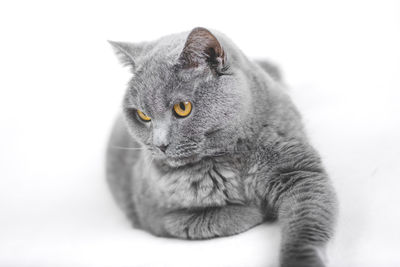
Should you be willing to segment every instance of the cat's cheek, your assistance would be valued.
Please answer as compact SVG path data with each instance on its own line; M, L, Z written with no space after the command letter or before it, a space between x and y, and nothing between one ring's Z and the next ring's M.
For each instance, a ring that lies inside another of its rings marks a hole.
M151 126L151 122L148 123L140 122L135 118L126 118L126 126L128 131L133 138L138 141L144 144L148 144L151 137L151 132L152 128Z

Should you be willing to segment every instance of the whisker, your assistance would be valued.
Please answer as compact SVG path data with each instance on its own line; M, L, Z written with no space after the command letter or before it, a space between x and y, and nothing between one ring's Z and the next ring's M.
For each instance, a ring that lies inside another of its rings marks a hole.
M252 150L225 150L217 152L216 153L216 154L221 153L241 153L250 152L254 152L258 150L256 149Z
M114 146L110 146L110 148L118 149L131 150L144 150L147 149L143 147L139 148L135 147L130 147Z
M206 154L206 156L218 156L225 155L228 153L226 152L221 152L217 153L211 154Z
M176 146L176 149L182 149L190 147L194 147L197 146L197 143L184 143L186 144L181 144Z

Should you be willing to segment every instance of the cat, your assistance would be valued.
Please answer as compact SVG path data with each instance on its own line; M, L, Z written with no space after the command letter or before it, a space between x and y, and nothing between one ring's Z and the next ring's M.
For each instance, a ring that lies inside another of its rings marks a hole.
M280 261L282 267L325 266L325 246L333 235L337 208L336 195L318 154L310 144L305 134L299 113L287 93L278 68L266 61L251 61L223 33L199 27L189 32L170 35L151 42L136 43L110 42L121 62L130 68L132 76L123 100L122 114L116 121L108 144L106 169L108 183L115 199L135 227L146 230L157 236L172 237L187 239L206 239L238 234L266 221L278 220L282 230Z

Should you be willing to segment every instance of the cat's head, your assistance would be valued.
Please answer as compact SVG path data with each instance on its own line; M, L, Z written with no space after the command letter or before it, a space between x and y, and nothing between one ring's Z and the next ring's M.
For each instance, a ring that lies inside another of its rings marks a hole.
M180 166L197 161L206 157L214 157L225 153L234 146L243 133L243 122L248 118L251 107L251 97L246 85L247 80L240 66L243 56L233 45L222 36L218 38L205 28L195 28L191 32L168 36L155 41L137 44L114 42L110 42L115 49L121 61L131 69L133 76L129 83L123 104L123 113L130 133L153 153L154 157L172 166Z

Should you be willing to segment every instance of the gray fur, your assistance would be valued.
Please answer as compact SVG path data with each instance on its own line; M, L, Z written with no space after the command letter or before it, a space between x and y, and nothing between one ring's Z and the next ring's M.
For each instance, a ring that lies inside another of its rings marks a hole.
M168 36L152 42L133 44L111 42L123 63L129 64L133 75L124 98L122 116L117 120L109 142L107 157L107 178L115 199L131 220L135 227L144 229L156 235L190 239L201 239L232 235L245 231L267 220L278 220L282 227L281 266L324 266L323 255L325 246L332 235L336 212L336 197L318 154L310 145L304 133L300 116L286 93L277 68L267 62L252 62L227 37L213 30L213 35L205 29L197 28L192 32L204 34L191 39L188 32ZM172 112L172 105L181 101L191 101L193 105L192 113L186 118L176 118ZM224 51L205 50L206 43L215 46L211 39L215 36ZM152 118L151 122L142 122L137 116L135 109L139 109ZM156 147L161 144L168 145L165 154ZM188 40L193 40L188 51Z

